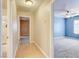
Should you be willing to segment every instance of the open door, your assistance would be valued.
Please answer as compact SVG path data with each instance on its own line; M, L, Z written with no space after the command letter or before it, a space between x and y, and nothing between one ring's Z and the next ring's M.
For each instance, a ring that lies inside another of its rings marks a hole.
M20 43L24 44L28 44L30 40L29 37L29 29L30 31L29 23L30 25L29 21L29 17L20 17Z
M29 20L20 20L20 36L29 36Z

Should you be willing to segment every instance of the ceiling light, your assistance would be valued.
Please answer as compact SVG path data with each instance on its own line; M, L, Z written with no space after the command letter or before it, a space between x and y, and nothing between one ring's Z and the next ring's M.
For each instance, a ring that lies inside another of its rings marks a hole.
M32 6L33 2L30 0L25 0L26 5L28 6Z

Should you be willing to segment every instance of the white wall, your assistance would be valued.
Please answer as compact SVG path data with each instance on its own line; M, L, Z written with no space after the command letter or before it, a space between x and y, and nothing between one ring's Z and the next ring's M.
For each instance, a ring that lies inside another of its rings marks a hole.
M51 51L51 5L50 1L48 2L46 2L41 5L36 12L35 17L35 22L34 27L35 25L35 32L34 30L35 33L34 40L39 46L46 54L49 58L50 57Z
M18 36L17 31L18 33L17 28L17 18L16 5L15 0L8 0L7 2L8 6L7 9L8 7L7 11L8 15L7 13L8 18L7 22L8 20L8 48L7 53L8 51L8 57L10 58L15 57L16 49L17 49L18 41L17 34Z
M13 0L12 3L12 29L13 33L12 31L13 37L13 57L15 57L17 48L18 48L19 41L18 40L18 20L17 13L16 4L15 0Z

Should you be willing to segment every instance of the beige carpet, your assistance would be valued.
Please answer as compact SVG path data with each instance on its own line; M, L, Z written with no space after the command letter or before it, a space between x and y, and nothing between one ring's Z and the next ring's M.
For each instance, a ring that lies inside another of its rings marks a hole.
M34 43L26 45L24 44L20 44L20 45L16 53L16 58L44 58L45 57L34 44Z

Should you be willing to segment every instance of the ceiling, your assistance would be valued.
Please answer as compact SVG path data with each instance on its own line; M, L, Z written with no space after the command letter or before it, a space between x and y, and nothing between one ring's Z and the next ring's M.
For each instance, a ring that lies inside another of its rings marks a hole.
M16 0L17 9L20 10L33 12L34 11L45 1L47 0L31 0L33 1L33 5L29 7L26 6L25 1L26 0Z
M58 14L62 16L66 14L67 10L71 12L70 13L69 15L71 16L75 15L79 15L79 0L55 0L54 7L55 14L56 14L60 13Z
M31 7L27 7L25 3L25 0L15 0L16 2L17 9L22 11L33 12L44 2L49 2L51 0L31 0L33 1L33 5ZM3 0L2 3L3 1L2 5L3 3L3 9L7 9L7 0Z

